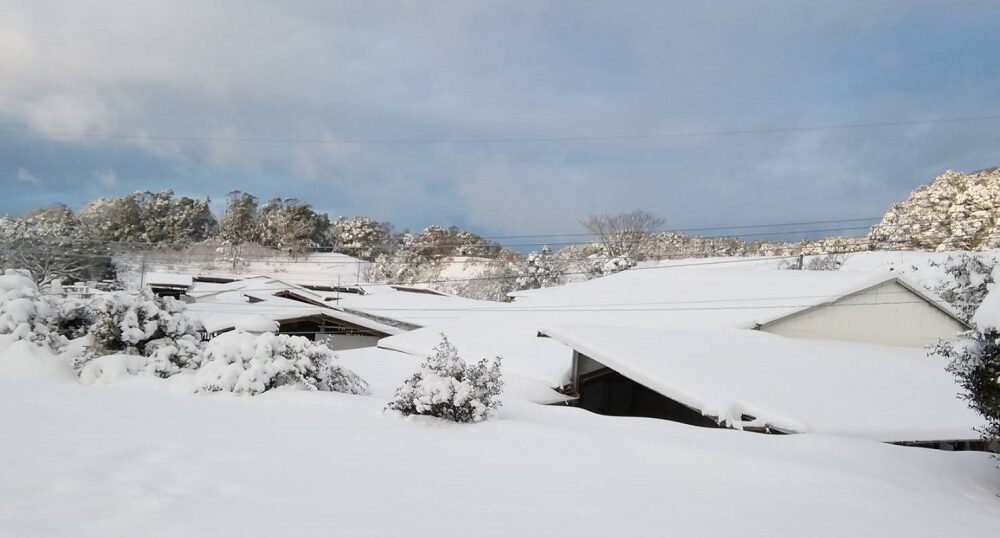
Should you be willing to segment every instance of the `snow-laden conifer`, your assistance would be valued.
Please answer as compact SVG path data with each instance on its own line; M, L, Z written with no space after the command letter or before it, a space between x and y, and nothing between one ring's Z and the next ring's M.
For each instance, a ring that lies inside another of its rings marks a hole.
M457 422L480 422L489 418L500 406L504 382L501 371L501 357L496 357L492 362L484 359L473 365L469 365L459 356L456 347L442 334L442 340L434 349L434 353L426 358L425 362L398 388L392 401L386 406L386 410L394 410L406 415L427 415Z

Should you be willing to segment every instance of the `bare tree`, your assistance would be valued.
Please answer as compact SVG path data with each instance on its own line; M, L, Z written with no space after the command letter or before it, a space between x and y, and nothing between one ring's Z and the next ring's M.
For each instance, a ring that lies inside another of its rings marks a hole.
M596 242L601 245L608 257L613 258L627 256L637 260L642 259L654 236L654 232L663 224L663 220L647 212L637 211L609 214L593 215L580 223L595 236Z
M0 264L7 268L26 271L40 289L56 279L75 280L85 280L104 276L107 271L107 259L101 256L99 249L94 249L94 254L85 253L75 246L63 241L57 241L45 238L36 238L31 240L24 239L0 242L3 254Z

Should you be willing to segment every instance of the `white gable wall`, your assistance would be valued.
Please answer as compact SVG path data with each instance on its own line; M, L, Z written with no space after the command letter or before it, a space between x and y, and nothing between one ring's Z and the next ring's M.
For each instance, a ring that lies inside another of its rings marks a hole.
M761 326L762 331L789 337L848 341L919 347L933 343L940 339L950 340L965 329L960 323L897 282L891 281L840 300L830 305L824 305Z

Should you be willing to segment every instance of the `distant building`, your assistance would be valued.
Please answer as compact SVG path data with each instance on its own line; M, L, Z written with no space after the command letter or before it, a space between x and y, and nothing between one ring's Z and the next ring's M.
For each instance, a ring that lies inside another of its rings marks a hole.
M942 339L951 339L969 327L944 300L921 287L891 273L824 271L689 269L664 267L645 270L632 270L605 278L552 288L515 293L515 306L528 311L557 313L562 323L701 330L715 328L753 329L789 337L922 347Z

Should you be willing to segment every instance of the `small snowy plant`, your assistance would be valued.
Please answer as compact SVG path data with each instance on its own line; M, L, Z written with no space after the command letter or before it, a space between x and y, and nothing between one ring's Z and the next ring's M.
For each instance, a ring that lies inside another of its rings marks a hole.
M256 395L271 389L287 385L302 389L342 392L352 394L367 394L368 383L351 371L335 364L336 356L327 346L311 341L304 337L269 333L255 334L237 329L215 337L206 345L203 363L195 378L196 389L205 392L224 391L250 395Z
M457 422L480 422L486 420L500 407L503 388L503 380L500 368L501 358L497 356L491 363L483 358L477 365L467 365L455 348L443 334L442 341L435 347L433 355L428 356L419 369L397 389L393 400L386 406L386 410L394 410L406 415L427 415Z
M1000 329L988 327L971 331L965 334L964 338L955 343L942 342L932 349L932 354L950 359L949 371L954 374L965 392L960 396L968 401L969 407L981 414L987 421L987 425L980 431L986 441L1000 442Z
M152 358L151 367L159 376L168 377L182 368L198 366L199 324L184 313L185 304L170 297L159 298L147 290L135 295L118 292L96 297L91 309L94 322L90 329L91 341L87 356L80 358L75 365L78 370L92 358L97 356L123 352Z

